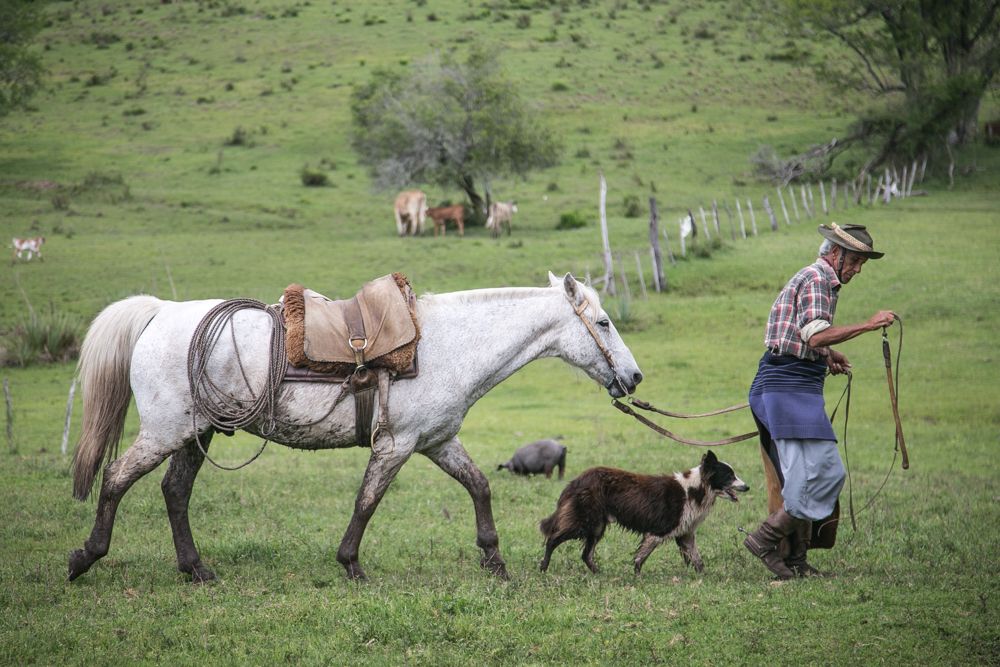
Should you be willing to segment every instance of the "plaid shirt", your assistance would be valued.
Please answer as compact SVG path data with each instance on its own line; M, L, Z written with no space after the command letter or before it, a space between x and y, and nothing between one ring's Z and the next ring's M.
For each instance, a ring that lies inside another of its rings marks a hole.
M794 356L801 359L820 360L827 356L828 348L812 349L801 338L801 329L814 320L823 320L832 324L841 285L833 269L824 259L820 258L813 264L804 268L791 278L779 294L771 309L764 339L765 346L774 353Z

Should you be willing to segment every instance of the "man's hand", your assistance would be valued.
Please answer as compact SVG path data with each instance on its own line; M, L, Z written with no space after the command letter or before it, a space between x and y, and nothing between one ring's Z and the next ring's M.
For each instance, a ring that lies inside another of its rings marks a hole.
M845 355L831 348L827 357L827 364L830 370L831 374L836 375L845 373L851 370L851 365Z
M879 311L868 320L867 325L872 332L880 328L891 326L895 319L895 315L892 311L886 310Z

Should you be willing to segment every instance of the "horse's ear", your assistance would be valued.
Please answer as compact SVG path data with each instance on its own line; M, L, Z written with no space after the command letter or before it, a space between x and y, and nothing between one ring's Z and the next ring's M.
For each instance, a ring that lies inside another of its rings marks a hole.
M555 276L551 271L548 271L548 278L550 283L550 287L555 287L560 285L560 279Z
M571 302L576 306L580 304L584 298L578 282L571 273L566 273L563 279L563 283L565 291Z

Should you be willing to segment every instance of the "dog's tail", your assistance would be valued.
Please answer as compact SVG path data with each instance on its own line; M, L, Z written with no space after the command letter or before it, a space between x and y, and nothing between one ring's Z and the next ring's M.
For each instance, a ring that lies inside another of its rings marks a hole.
M556 521L558 514L558 510L550 516L542 520L539 524L539 528L541 532L546 538L551 537L554 532Z

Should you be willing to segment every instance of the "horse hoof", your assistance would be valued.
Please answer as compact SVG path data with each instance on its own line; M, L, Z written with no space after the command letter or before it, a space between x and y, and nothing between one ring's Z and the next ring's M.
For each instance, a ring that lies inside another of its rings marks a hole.
M88 571L93 561L87 557L86 552L82 549L78 549L71 552L69 556L68 567L68 580L73 581L81 575Z
M357 563L353 563L345 566L347 577L349 580L356 581L367 581L367 576Z
M192 583L197 584L201 584L210 582L216 580L217 578L216 574L211 570L199 564L200 565L193 566L190 572L192 579Z
M481 568L485 569L495 576L505 581L509 581L510 577L506 569L504 561L500 560L498 556L488 558L483 558L481 561Z

